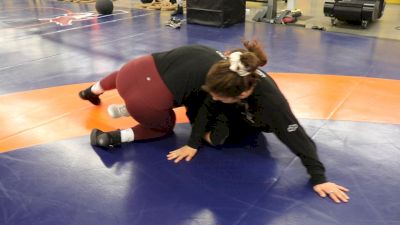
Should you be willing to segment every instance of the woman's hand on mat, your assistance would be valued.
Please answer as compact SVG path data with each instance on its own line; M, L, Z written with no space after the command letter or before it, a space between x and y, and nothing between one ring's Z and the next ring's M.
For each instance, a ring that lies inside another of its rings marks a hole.
M187 160L185 161L190 161L195 155L197 153L197 149L191 147L187 145L173 151L169 152L168 156L167 154L167 159L171 161L172 160L174 160L175 163L177 163L183 159Z
M349 191L349 189L331 182L324 182L326 183L319 184L314 186L313 189L322 197L324 197L329 196L332 200L336 202L336 203L347 202L349 201L349 198L347 194L345 193Z

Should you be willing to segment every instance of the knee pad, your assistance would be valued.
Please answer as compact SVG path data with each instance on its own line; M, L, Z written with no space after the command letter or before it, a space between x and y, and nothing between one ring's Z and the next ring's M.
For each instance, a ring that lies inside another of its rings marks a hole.
M225 115L221 114L220 114L213 123L210 124L208 128L210 132L210 140L212 145L215 146L223 145L226 141L227 139L230 135L230 129L229 125L228 120Z
M220 134L213 132L211 132L210 136L211 144L214 146L218 146L224 144L226 140L228 137L228 135Z
M211 130L210 136L211 144L215 146L218 146L224 144L229 136L229 127L227 126L218 126Z

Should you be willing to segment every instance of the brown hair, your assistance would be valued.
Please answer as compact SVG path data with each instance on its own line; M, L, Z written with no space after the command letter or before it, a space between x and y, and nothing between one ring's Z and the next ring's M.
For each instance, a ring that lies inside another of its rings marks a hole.
M267 57L265 53L262 48L261 43L254 39L252 42L246 40L242 40L243 45L247 49L237 49L230 51L230 53L237 52L241 52L240 59L241 63L245 66L247 72L251 73L245 76L241 76L236 72L230 69L231 64L230 63L229 58L221 60L214 64L210 69L207 75L205 83L202 87L205 91L215 93L221 96L228 97L237 97L243 92L248 90L255 86L259 77L258 73L254 73L259 66L264 66L267 62Z

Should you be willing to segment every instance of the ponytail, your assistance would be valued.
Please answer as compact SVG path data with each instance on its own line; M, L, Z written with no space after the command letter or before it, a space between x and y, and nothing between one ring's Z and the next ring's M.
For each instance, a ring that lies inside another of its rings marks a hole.
M268 60L267 57L266 53L264 52L262 44L257 40L253 40L252 42L248 41L249 40L242 39L242 43L247 50L255 54L259 60L259 62L258 66L262 66L266 65Z
M251 42L246 40L241 40L246 49L240 49L232 50L226 59L221 60L213 65L210 69L207 75L205 84L201 87L208 92L212 92L227 97L237 97L243 92L248 90L254 87L259 79L260 78L256 71L260 66L264 66L267 62L267 57L262 48L261 43L255 40Z

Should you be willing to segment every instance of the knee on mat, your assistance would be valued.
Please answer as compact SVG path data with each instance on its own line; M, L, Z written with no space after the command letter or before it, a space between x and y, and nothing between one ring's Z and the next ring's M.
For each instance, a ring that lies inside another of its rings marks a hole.
M221 133L215 132L211 132L209 136L209 140L206 141L213 146L220 146L224 144L229 135Z

